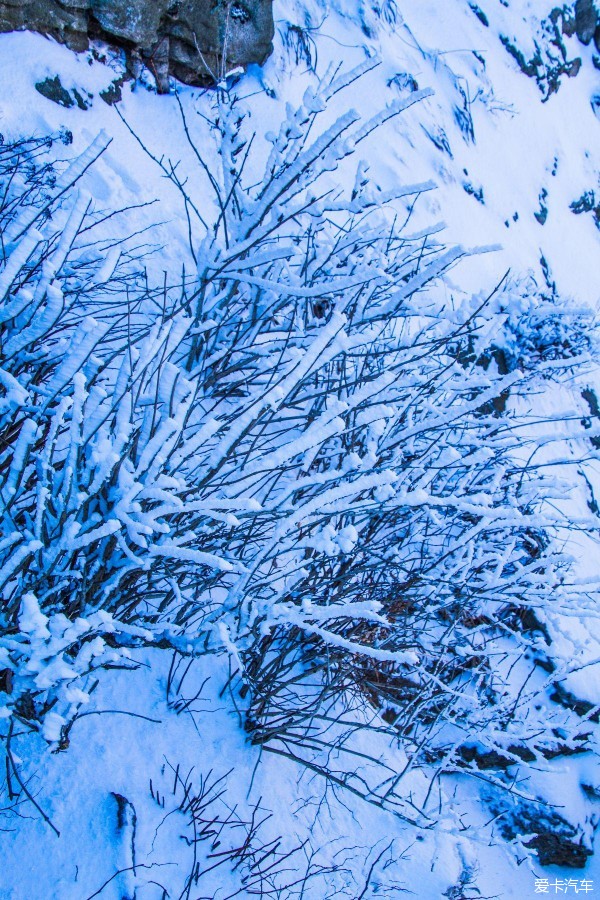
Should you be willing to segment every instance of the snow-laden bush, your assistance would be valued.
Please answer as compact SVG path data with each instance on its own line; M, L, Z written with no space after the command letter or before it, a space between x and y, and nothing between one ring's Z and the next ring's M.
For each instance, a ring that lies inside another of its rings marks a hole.
M583 608L592 588L569 583L569 558L554 544L554 529L566 522L550 502L564 496L565 486L531 459L549 441L517 411L532 405L550 371L555 379L573 360L534 360L502 375L493 352L505 339L507 294L444 299L434 284L465 251L441 247L429 231L410 234L402 204L433 185L415 184L386 194L371 185L362 162L347 194L338 175L378 128L427 95L417 91L364 124L352 109L325 126L328 102L372 63L346 77L324 79L267 139L272 148L260 172L261 147L254 150L251 117L231 91L219 89L213 126L219 165L205 161L186 121L185 128L214 197L214 215L191 245L198 266L196 283L166 294L159 314L151 303L118 313L97 297L103 315L89 318L90 292L107 292L115 275L77 247L87 201L76 200L70 213L62 199L97 151L93 148L32 207L13 204L2 221L2 466L3 532L0 578L3 600L0 641L6 714L42 728L49 741L63 739L98 667L123 664L131 648L149 641L185 654L227 651L242 682L231 682L251 740L327 775L330 780L416 820L422 814L401 781L416 765L435 764L435 772L465 764L465 745L476 741L512 760L534 760L555 742L560 716L534 710L532 698L544 691L530 658L548 609ZM368 756L354 738L364 727L390 733L406 748L407 768L374 784L346 764L336 776L332 747L363 765Z
M227 638L240 666L247 729L255 742L332 775L331 746L357 753L355 731L374 721L369 704L382 711L408 752L407 770L426 759L447 767L465 764L465 744L479 741L509 762L538 759L555 741L565 716L535 708L532 699L546 687L530 655L544 632L546 611L587 607L598 586L577 587L568 580L570 561L553 535L565 521L555 506L570 491L550 467L552 439L567 440L569 427L556 428L549 415L540 435L538 407L546 378L570 377L574 353L565 360L523 352L511 372L499 363L498 349L526 335L531 308L512 286L446 304L429 285L463 254L460 248L443 249L429 233L410 235L395 201L430 188L417 184L385 195L372 186L360 163L349 197L332 176L378 127L423 97L417 92L364 124L351 109L322 132L317 124L330 98L360 73L324 84L268 138L273 148L262 172L253 156L251 120L235 97L223 92L215 119L222 172L210 172L220 216L196 250L200 278L192 312L202 333L186 363L205 385L204 413L220 426L214 442L185 444L199 478L213 479L228 498L257 500L262 508L233 547L246 568L225 596ZM391 803L402 791L398 777L378 791L338 762L344 784L377 801Z
M108 144L102 135L60 176L35 161L38 145L20 143L4 147L0 174L5 190L0 216L5 261L0 279L1 398L0 402L2 535L0 573L2 608L0 647L3 686L8 702L2 712L42 726L48 740L58 740L67 715L88 699L81 680L95 668L123 663L127 645L155 639L154 626L166 601L160 574L171 555L186 554L163 537L169 530L163 518L181 507L183 482L167 474L161 453L182 427L184 409L194 395L191 386L169 361L190 323L185 317L163 322L150 319L135 326L139 295L133 301L127 292L136 285L129 272L119 272L119 246L111 249L88 236L95 223L87 220L91 199L75 188L83 174ZM234 568L219 559L216 567ZM164 595L158 600L153 583Z

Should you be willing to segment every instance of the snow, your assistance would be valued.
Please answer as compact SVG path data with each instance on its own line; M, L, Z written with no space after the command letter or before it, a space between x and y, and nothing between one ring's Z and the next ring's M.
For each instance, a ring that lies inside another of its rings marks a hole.
M290 860L288 869L305 877L307 855L332 870L307 881L304 897L444 896L469 874L482 897L522 898L534 894L535 877L600 879L597 853L581 871L541 866L530 849L517 853L499 836L485 801L486 772L476 780L457 772L430 783L423 771L411 770L402 784L402 816L325 782L319 774L252 743L242 729L226 651L198 657L190 667L167 652L140 646L128 656L97 636L110 630L100 612L72 622L43 614L31 592L21 599L19 648L38 687L62 684L62 711L77 712L65 742L66 715L51 710L39 736L18 728L11 741L12 758L34 799L60 833L57 837L30 802L21 799L18 817L2 811L3 868L0 897L82 900L109 898L213 897L252 896L239 880L244 867L218 866L186 894L195 845L184 785L221 782L205 816L218 821L222 850L237 846L256 805L271 816L261 829L265 843L282 836L281 853L306 843ZM568 206L587 190L600 188L600 121L591 101L599 87L591 50L568 38L569 53L583 57L582 69L544 103L536 84L521 73L498 39L503 32L529 50L535 30L552 6L544 0L480 1L490 25L485 27L463 0L382 3L382 18L360 0L275 3L276 51L262 70L252 66L237 86L263 135L265 171L280 164L279 122L287 104L314 112L325 107L310 70L295 61L284 40L289 25L310 25L319 75L329 66L362 64L363 77L350 88L354 110L347 110L342 77L329 88L328 129L314 154L332 137L384 108L387 140L371 134L372 122L353 132L370 178L379 186L374 203L394 195L408 212L417 193L411 231L443 218L448 251L421 269L397 294L405 296L451 262L459 262L438 288L449 311L471 291L491 292L509 269L518 289L525 279L554 283L563 309L599 308L598 232L590 215L574 215ZM104 64L34 34L0 35L0 130L6 138L69 130L73 146L54 145L55 155L77 160L56 183L56 191L65 190L83 172L82 187L54 261L57 265L89 203L99 213L126 207L124 215L97 226L102 239L139 231L144 248L161 248L146 258L150 274L201 268L205 248L190 245L181 194L144 149L189 180L184 189L201 215L215 203L210 186L184 134L176 100L126 82L119 114L98 96L122 70L118 54ZM110 523L65 537L72 550L117 531L131 561L152 539L151 556L190 561L241 576L227 601L232 605L247 573L233 559L188 548L161 532L161 519L176 507L228 522L265 507L236 484L208 501L180 499L174 486L153 481L191 402L187 387L166 370L159 389L178 407L141 450L135 471L120 474L121 500ZM360 279L305 288L290 277L284 288L296 297L334 296L337 309L310 348L294 359L267 392L248 399L246 413L225 429L218 417L207 417L195 437L172 459L194 458L211 446L210 465L216 468L262 404L278 410L319 356L352 346L343 312L350 290ZM577 533L569 539L581 579L590 581L590 617L582 621L580 608L569 618L567 584L552 622L553 657L565 665L551 676L580 698L600 702L597 544ZM427 472L420 487L397 485L394 471L360 475L361 458L350 453L316 498L289 508L280 496L281 520L265 560L299 524L372 489L377 500L434 510L444 504L429 493ZM537 771L519 789L545 797L591 838L599 817L597 803L579 785L598 787L596 758L590 753L536 761ZM408 764L400 744L391 746L386 734L359 728L335 758L335 769L368 781L378 776L365 756L380 758L392 778ZM272 456L282 464L299 457L309 482L313 446L337 435L343 413L367 399L367 390L335 404ZM90 317L75 335L47 390L48 403L92 354L106 327ZM33 212L16 222L8 239L16 245L0 278L0 295L44 234ZM91 493L109 477L128 438L126 413L116 429L103 431L96 444ZM209 111L211 95L179 85L179 98L205 160L216 152L211 131L195 113ZM337 530L326 527L298 545L338 557L360 547L361 529L350 523ZM64 86L93 93L91 109L63 109L37 94L33 84L58 72ZM321 635L338 611L278 604L271 615ZM180 330L150 333L140 358L127 363L142 372L170 342L178 346L193 321L180 319ZM562 523L564 514L596 525L582 490L545 511L547 520ZM576 420L585 413L575 384L541 397L535 416L565 403ZM64 302L46 270L46 306L29 328L42 331ZM107 397L97 390L95 416L73 421L73 446L101 423ZM25 428L3 499L15 490L19 468L36 436L33 421ZM6 404L25 408L29 393L9 372L0 371ZM268 290L270 282L243 269L243 259L222 260L229 278ZM458 501L464 511L510 522L508 513L489 510L486 498L473 493ZM436 800L436 824L407 822L432 784ZM377 438L386 430L387 409L370 406L363 420ZM115 271L121 250L110 249L94 277L100 284ZM250 212L261 224L278 186L276 179ZM42 548L38 530L13 559L13 568ZM75 660L65 662L61 651L83 633L90 638ZM141 492L158 500L151 519L135 514ZM238 655L235 637L222 622L216 627L222 648ZM211 825L199 846L203 861L217 839ZM591 453L583 471L598 485L598 462ZM435 411L440 429L458 415L454 408ZM422 90L397 98L408 73ZM341 172L350 186L359 176L344 156ZM113 392L119 398L131 373L125 363ZM460 127L457 108L472 116L472 137ZM543 190L549 215L543 226L535 217ZM243 469L250 485L261 470L260 458ZM390 385L389 374L371 382L372 397ZM376 621L377 609L356 606L353 615ZM372 649L374 659L400 660L400 653ZM29 301L25 290L11 302L10 316ZM453 246L502 248L489 253L465 253ZM354 652L354 644L339 636L332 643ZM28 338L21 333L6 352L15 352ZM127 634L127 623L115 620L114 634ZM95 669L106 660L113 666L98 676ZM586 382L598 385L597 371L591 369ZM287 174L301 174L305 156ZM209 314L221 316L217 297ZM71 684L75 669L85 686ZM1 570L0 585L12 574Z

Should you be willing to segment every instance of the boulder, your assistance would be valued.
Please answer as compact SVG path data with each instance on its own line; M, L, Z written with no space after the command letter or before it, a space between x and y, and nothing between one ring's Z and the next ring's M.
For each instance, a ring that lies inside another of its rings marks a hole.
M120 0L89 0L89 11L103 32L119 40L123 40L142 48L149 48L157 42L162 20L168 5L168 0Z
M598 24L598 13L593 0L578 0L575 4L575 30L578 38L583 44L587 45L591 43Z

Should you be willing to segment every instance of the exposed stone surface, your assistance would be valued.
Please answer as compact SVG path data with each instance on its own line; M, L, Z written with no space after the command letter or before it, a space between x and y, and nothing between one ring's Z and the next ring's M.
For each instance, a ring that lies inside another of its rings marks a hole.
M41 95L67 108L77 105L80 109L84 110L88 108L88 104L77 90L67 91L63 86L58 75L53 78L47 78L43 81L36 83L35 88Z
M582 43L586 45L592 41L598 22L598 13L593 0L578 0L575 4L575 26L577 36Z
M492 810L498 817L497 822L499 831L506 840L514 840L518 835L522 838L525 846L536 851L541 866L554 865L577 869L584 868L589 859L593 854L592 838L593 830L591 823L587 822L585 828L573 824L555 811L536 803L512 797L512 803L509 795L499 796L490 803Z
M88 48L90 38L98 38L125 48L133 63L141 56L154 73L159 91L167 91L169 73L189 84L210 84L236 66L265 62L272 50L273 25L272 0L148 0L0 0L0 32L28 29L50 35L78 52Z
M524 845L536 850L542 866L555 865L567 868L584 868L589 858L592 854L592 850L584 845L582 837L573 840L569 833L542 831Z

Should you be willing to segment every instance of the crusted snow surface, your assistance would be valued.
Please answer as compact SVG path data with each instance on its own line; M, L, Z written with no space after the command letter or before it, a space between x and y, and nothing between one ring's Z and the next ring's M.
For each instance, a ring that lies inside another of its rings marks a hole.
M583 878L600 881L597 853L581 870L542 867L533 850L505 842L494 824L494 811L486 801L486 777L444 776L434 786L438 803L435 819L416 827L278 756L249 745L230 685L227 655L208 656L170 670L171 655L156 650L133 653L130 672L117 667L103 674L69 731L69 748L56 749L63 719L51 713L42 736L13 736L10 749L25 786L16 813L9 811L9 784L0 802L2 855L0 898L66 900L254 897L256 878L247 863L217 865L221 852L234 850L264 818L253 841L266 852L276 840L287 882L303 897L533 897L538 877L580 891ZM446 224L445 241L469 247L496 246L496 251L467 258L440 286L448 301L463 290L491 291L507 271L524 284L529 278L574 306L596 308L600 299L600 234L590 211L577 212L577 201L590 191L600 198L600 85L591 47L564 37L569 59L580 57L583 63L574 78L563 73L554 93L521 71L500 38L505 37L530 60L553 7L549 0L418 0L331 0L275 2L276 50L263 69L251 67L238 84L254 119L258 141L277 128L285 103L299 104L307 87L332 64L344 71L376 56L382 61L352 91L352 105L364 119L421 88L435 91L366 144L363 154L371 178L383 194L399 184L434 182L438 187L421 195L410 226L415 230L434 219ZM180 195L155 160L174 166L200 209L211 201L173 96L157 96L148 84L124 82L118 108L99 97L124 72L121 58L108 48L77 55L38 35L0 35L0 130L5 138L69 130L75 156L103 133L111 143L84 179L96 211L132 207L113 227L140 234L152 273L192 264ZM590 843L598 819L600 787L596 758L590 753L548 760L522 784L517 766L512 770L519 790L544 795L567 820L578 823ZM594 704L600 699L600 623L575 616L550 622L555 660L581 665L563 681L565 689ZM201 114L211 105L210 94L178 85L179 98L203 155L214 153L214 142ZM402 748L377 735L352 749L379 758L392 774L405 768ZM64 88L86 97L87 109L61 107L39 94L34 85L59 74ZM590 460L580 494L560 501L576 515L586 515L600 485L599 463ZM568 538L582 579L598 577L598 547L577 534ZM38 646L48 639L47 621L31 596L23 600L22 627ZM588 382L541 401L584 415L580 388L598 386ZM204 834L190 823L190 801L205 792ZM341 755L335 765L369 776L366 757ZM349 529L334 539L348 549L358 537ZM347 112L347 93L328 112L333 118ZM188 891L188 877L196 865L203 873ZM106 278L117 260L109 254L100 277ZM412 787L417 798L425 788L417 772Z

